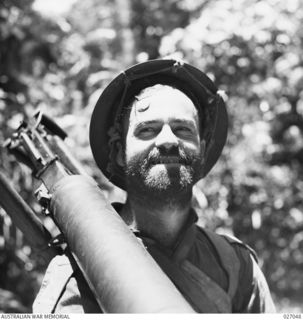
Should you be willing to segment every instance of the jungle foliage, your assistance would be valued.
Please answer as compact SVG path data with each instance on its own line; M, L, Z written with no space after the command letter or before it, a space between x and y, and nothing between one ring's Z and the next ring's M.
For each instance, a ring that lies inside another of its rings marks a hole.
M89 119L95 103L106 84L121 70L134 63L172 54L205 71L226 94L230 121L228 141L221 159L209 176L198 184L196 205L201 215L200 223L213 229L231 233L256 249L263 270L280 311L302 311L303 281L303 172L302 168L303 154L303 59L301 53L303 49L303 7L300 1L220 0L215 1L207 0L89 0L76 2L65 16L49 17L33 10L33 0L1 0L0 8L0 144L4 142L18 125L23 116L28 117L38 108L54 118L70 135L69 145L76 156L107 191L111 199L124 197L123 192L113 187L96 168L91 155L88 139ZM7 312L31 311L31 304L40 284L45 266L30 249L22 235L12 224L4 210L0 209L0 310ZM26 168L17 164L1 146L0 151L0 165L20 193L40 215L40 208L34 200L32 178Z

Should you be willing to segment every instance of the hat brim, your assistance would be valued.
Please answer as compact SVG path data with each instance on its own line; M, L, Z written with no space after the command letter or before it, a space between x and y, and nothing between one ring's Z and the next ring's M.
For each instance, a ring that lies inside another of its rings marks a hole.
M223 100L217 93L217 89L213 82L202 72L198 69L186 63L181 64L175 60L162 59L160 60L152 60L132 66L124 72L119 74L105 89L98 100L91 118L90 129L90 143L94 159L104 175L115 185L126 190L123 169L116 166L116 172L108 172L108 165L110 161L109 132L115 121L117 111L120 106L122 95L125 103L142 89L149 86L159 83L175 86L185 92L190 92L200 104L202 109L206 102L208 96L216 97L216 118L214 122L214 127L211 145L204 163L204 167L203 176L206 176L218 159L226 142L228 125L228 119L225 104Z

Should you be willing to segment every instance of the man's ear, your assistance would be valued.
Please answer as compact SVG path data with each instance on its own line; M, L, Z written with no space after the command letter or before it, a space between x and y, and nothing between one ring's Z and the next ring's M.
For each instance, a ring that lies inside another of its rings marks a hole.
M120 142L117 142L116 145L116 151L117 149L116 157L116 161L119 166L123 167L125 166L124 157L124 151L122 146Z

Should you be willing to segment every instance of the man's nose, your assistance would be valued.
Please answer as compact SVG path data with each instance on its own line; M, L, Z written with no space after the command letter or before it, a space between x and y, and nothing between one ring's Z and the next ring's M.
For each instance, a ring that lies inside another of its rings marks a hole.
M156 147L160 148L164 148L169 149L173 147L178 146L179 143L177 138L171 129L171 128L168 124L164 124L166 125L163 125L162 129L159 133L156 139L155 143Z

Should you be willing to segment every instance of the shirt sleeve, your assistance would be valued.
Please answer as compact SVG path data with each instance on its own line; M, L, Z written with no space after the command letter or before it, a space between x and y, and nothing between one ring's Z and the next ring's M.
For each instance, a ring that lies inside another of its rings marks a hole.
M47 269L44 277L38 294L34 302L33 307L33 313L53 313L59 299L64 292L65 288L71 277L73 273L73 270L67 257L59 255L52 259Z
M93 295L85 281L79 269L74 270L67 256L63 255L64 256L57 256L52 260L47 269L39 292L33 304L33 313L56 313L60 314L79 313L100 313L101 311Z
M268 285L264 276L260 268L255 259L251 257L252 268L253 276L252 287L252 291L249 302L247 306L247 312L254 313L274 313L276 312L275 308L269 289Z
M267 282L255 258L255 253L250 252L253 250L243 244L235 244L234 248L240 261L240 267L238 287L236 294L233 300L233 312L238 313L275 313L275 308L268 286Z

